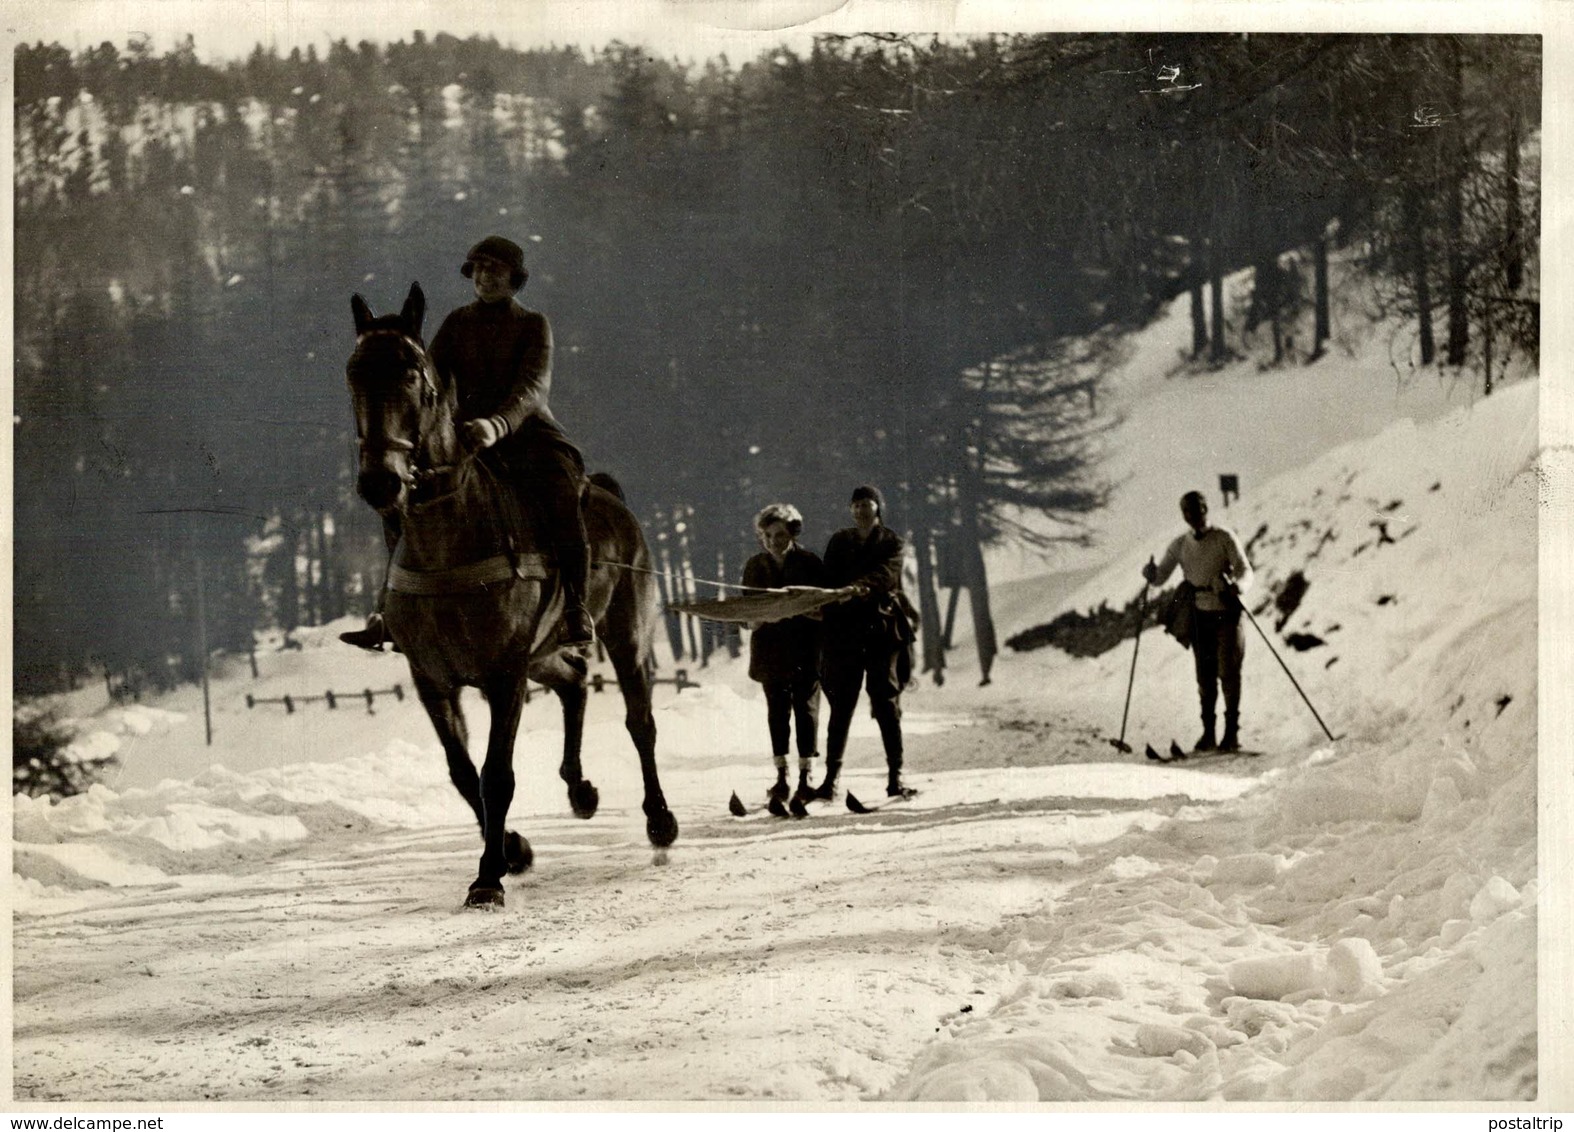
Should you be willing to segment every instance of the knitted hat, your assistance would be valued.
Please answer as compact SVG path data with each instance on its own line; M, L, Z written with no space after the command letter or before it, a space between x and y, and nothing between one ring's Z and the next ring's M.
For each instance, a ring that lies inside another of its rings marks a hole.
M883 517L884 513L884 502L883 495L877 487L865 484L857 487L853 490L850 502L856 502L862 499L872 500L875 504L879 515Z
M461 268L461 274L467 278L472 277L474 261L483 258L492 259L510 269L513 289L517 290L522 287L528 278L528 270L524 267L522 247L503 237L493 235L485 238L470 249Z

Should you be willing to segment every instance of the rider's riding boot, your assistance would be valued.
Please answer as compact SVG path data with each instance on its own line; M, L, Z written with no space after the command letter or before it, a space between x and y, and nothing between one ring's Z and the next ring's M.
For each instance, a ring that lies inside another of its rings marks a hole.
M837 793L836 781L840 771L841 761L839 757L828 757L824 779L819 786L813 789L812 797L822 800L831 800L835 798Z
M359 647L381 652L385 641L389 641L382 612L374 612L369 615L364 628L345 632L338 635L341 641Z
M1240 744L1238 732L1238 712L1226 712L1224 733L1219 743L1218 750L1228 752L1234 752L1240 750Z
M402 651L387 633L383 612L387 592L386 584L379 593L374 611L368 616L366 624L362 629L349 631L340 634L340 640L351 645L381 652L386 641L396 652ZM383 524L385 540L391 562L401 531L399 515L395 512L383 517Z
M1201 717L1204 725L1204 731L1194 746L1194 750L1201 752L1213 751L1218 747L1215 735L1215 717L1211 714L1206 714Z
M585 595L588 591L589 561L589 547L582 536L577 542L561 542L556 547L556 555L565 595L565 606L559 643L566 646L580 646L592 644L595 638L594 622L584 603Z

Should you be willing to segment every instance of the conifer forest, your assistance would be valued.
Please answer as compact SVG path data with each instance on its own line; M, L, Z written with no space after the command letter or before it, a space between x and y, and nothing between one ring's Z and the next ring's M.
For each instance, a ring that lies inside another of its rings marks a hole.
M197 679L207 654L245 655L259 630L316 624L370 609L387 561L378 518L354 495L355 441L343 369L353 343L350 296L390 313L418 280L431 303L426 332L473 295L458 269L469 246L494 231L523 245L531 275L520 302L549 315L556 338L552 408L595 470L617 477L658 551L668 598L714 596L707 579L737 581L760 506L786 498L809 516L811 544L845 523L851 486L876 482L912 548L928 649L950 593L966 588L985 648L987 549L1083 541L1114 487L1100 468L1100 442L1114 423L1098 390L1125 332L1189 293L1196 358L1222 364L1245 333L1272 337L1291 313L1318 310L1316 342L1284 343L1282 381L1323 353L1330 249L1353 249L1417 333L1421 366L1462 367L1492 353L1536 351L1539 202L1531 139L1540 128L1541 42L1534 36L1119 34L821 37L810 50L684 66L623 43L602 50L506 48L494 39L423 36L203 61L191 42L160 54L141 41L74 49L39 41L15 49L14 647L18 695L98 681L129 691ZM672 647L680 658L729 643L671 621ZM1224 276L1252 271L1250 305L1222 304Z

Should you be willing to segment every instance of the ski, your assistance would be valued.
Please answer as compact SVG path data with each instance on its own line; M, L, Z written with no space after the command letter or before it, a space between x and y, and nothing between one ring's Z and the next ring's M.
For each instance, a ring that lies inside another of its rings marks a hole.
M802 800L795 797L786 802L776 798L771 798L764 807L751 808L744 804L735 791L731 795L728 805L729 812L735 817L746 817L764 812L778 818L802 818L808 816L808 811Z
M902 794L894 796L888 796L883 800L871 805L867 805L862 802L850 791L846 792L844 797L846 808L851 812L857 814L868 814L877 812L890 804L904 802L909 800L917 795L918 791L912 788L906 788Z
M1227 750L1184 751L1172 740L1169 752L1164 755L1154 749L1151 744L1145 745L1145 755L1148 760L1171 765L1177 763L1220 758L1243 757L1260 757L1264 752L1244 748L1231 751Z

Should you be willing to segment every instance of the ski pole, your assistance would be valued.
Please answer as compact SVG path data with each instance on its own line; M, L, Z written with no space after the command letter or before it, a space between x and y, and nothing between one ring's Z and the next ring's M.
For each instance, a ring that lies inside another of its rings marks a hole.
M1330 741L1337 741L1337 737L1332 734L1293 675L1251 612L1237 594L1236 599L1239 606L1256 629L1266 645L1297 691Z
M1124 740L1127 723L1141 636L1145 623L1146 600L1150 584L1145 577L1145 582L1139 598L1139 619L1134 640L1134 649L1119 738L1110 741L1112 746L1125 753L1131 753L1132 749ZM1149 566L1154 565L1151 556Z

